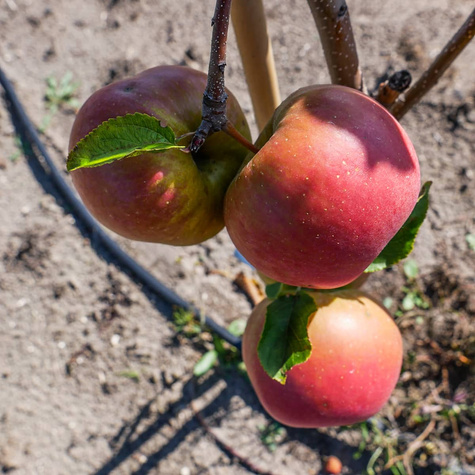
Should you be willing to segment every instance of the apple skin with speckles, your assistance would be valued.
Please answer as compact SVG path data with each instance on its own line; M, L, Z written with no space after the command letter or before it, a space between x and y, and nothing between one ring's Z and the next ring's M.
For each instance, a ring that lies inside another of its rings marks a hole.
M344 286L358 277L379 254L408 218L417 201L420 189L420 170L415 150L407 134L393 116L377 102L360 92L343 86L325 85L309 87L299 90L282 103L258 139L259 152L250 158L228 189L225 202L225 223L230 236L238 250L256 268L271 279L291 285L319 289L331 289Z
M248 152L246 148L223 132L218 132L209 137L197 154L185 153L177 149L156 153L148 153L119 160L99 167L78 169L71 173L73 183L84 203L94 217L106 227L125 237L133 240L176 245L186 245L197 244L217 234L224 226L223 206L225 192L242 165ZM108 119L138 112L155 116L164 125L170 126L177 137L193 132L198 128L202 118L202 100L207 80L206 74L184 66L159 66L143 72L134 77L121 80L106 86L94 93L79 110L70 135L70 150L85 136L95 128ZM227 116L241 134L250 140L250 132L244 115L235 97L228 90Z
M356 290L340 290L327 292L309 291L317 306L317 311L310 316L307 328L312 350L309 360L291 368L287 373L287 379L284 385L272 379L264 370L258 358L257 347L264 325L269 299L264 299L251 313L242 339L242 354L251 383L263 407L274 419L287 426L302 428L313 428L354 424L375 415L388 400L398 380L402 365L403 345L399 329L384 307L362 291Z

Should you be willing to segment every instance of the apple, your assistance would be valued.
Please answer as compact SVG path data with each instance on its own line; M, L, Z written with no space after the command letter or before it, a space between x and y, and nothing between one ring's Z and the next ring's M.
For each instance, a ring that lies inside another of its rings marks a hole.
M238 250L256 268L271 279L291 285L309 288L328 289L344 286L358 277L379 254L408 218L417 201L420 188L420 173L418 160L413 145L404 130L390 113L374 100L354 89L335 85L305 87L291 95L277 110L257 141L260 151L251 158L229 187L225 201L225 223L230 236Z
M215 235L224 227L223 206L225 191L241 166L248 150L223 132L211 135L197 154L190 154L176 149L158 153L149 153L116 161L99 167L78 169L72 172L72 181L81 198L93 216L106 227L127 238L135 240L176 245L189 245L201 242ZM195 131L201 122L201 111L203 94L208 77L203 73L183 66L160 66L144 71L135 77L115 82L95 92L80 109L73 125L69 145L70 150L86 135L103 122L111 118L137 112L145 113L159 118L162 124L170 126L177 137ZM245 117L235 97L228 90L227 116L242 135L249 139L250 133Z
M269 299L264 299L251 313L242 340L242 355L252 385L263 407L274 419L287 426L306 428L347 425L365 420L378 412L387 401L397 382L402 365L403 347L400 331L386 310L368 295L358 290L340 290L327 292L309 291L317 306L317 311L310 316L307 328L312 350L308 360L291 368L287 373L287 379L284 385L271 378L264 370L258 357L257 348L264 325Z

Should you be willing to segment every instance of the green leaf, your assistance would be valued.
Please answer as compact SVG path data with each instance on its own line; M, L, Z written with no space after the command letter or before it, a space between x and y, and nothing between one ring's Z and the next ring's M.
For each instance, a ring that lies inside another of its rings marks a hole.
M266 285L265 292L267 297L272 300L276 299L283 295L293 294L297 293L300 289L300 287L290 286L292 285L285 284L278 282L274 282L274 283Z
M100 166L123 158L137 155L148 152L157 152L172 149L179 149L184 147L176 144L175 134L170 127L162 127L159 120L155 117L140 113L135 113L110 119L104 122L77 143L68 156L67 165L68 171L84 168Z
M203 375L207 372L213 367L216 362L218 358L218 352L215 350L211 350L206 352L195 365L193 371L194 376L199 377Z
M465 237L466 241L468 245L471 250L475 251L475 234L467 234Z
M233 335L237 337L239 337L243 335L246 326L247 320L243 319L236 319L230 323L228 327L228 331Z
M224 356L227 352L227 351L224 345L224 340L220 337L215 334L212 334L212 336L214 348L219 356Z
M127 378L132 380L135 382L139 382L140 380L140 376L138 372L134 370L125 370L121 372L120 371L119 376Z
M280 295L283 285L282 283L278 282L274 282L274 283L266 285L265 290L266 296L270 299L275 299Z
M415 297L413 293L408 293L404 298L402 301L401 305L404 311L408 311L412 310L416 306L415 301Z
M317 309L315 302L309 294L302 290L293 295L280 296L267 307L266 319L263 331L258 346L258 355L264 369L269 376L285 385L286 374L293 366L304 362L309 358L312 348L307 332L308 319Z
M416 261L412 259L408 259L404 264L403 267L404 273L407 279L414 279L417 277L419 270L418 271L418 266Z
M427 181L422 188L417 202L411 214L404 224L369 267L364 271L367 273L378 271L390 267L406 257L412 252L417 234L426 216L429 203L429 190L432 183Z

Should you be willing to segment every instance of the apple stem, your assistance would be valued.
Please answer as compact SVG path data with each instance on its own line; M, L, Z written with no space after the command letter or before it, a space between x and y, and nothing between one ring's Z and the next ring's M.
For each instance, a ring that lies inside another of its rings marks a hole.
M195 132L188 132L176 137L176 141L177 143L184 139L188 137L190 137L194 136Z
M307 0L312 14L314 18L323 48L332 83L351 87L360 90L364 89L363 79L359 63L356 46L347 5L345 0L337 0L333 1L323 0Z
M404 99L397 101L389 111L399 120L437 83L441 76L468 44L475 34L475 8L464 23L442 50L433 62L414 85L409 89L405 95Z
M258 147L248 140L236 129L232 123L228 120L222 130L237 141L242 145L255 154L259 151Z
M204 143L207 137L213 133L224 129L228 121L226 114L226 110L227 94L225 90L224 72L226 65L226 50L231 4L231 0L217 0L214 15L211 23L213 27L207 84L203 95L202 114L202 121L191 141L189 148L191 152L197 152Z
M379 85L378 90L374 98L386 108L391 107L402 92L404 92L410 85L412 78L408 70L402 70L394 73Z

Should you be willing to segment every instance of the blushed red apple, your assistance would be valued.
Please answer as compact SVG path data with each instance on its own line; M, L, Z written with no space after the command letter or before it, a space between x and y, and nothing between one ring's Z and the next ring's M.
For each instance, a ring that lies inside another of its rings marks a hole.
M379 254L408 218L417 201L420 188L419 164L414 148L408 136L391 114L373 99L353 89L334 85L307 87L290 96L278 109L256 143L262 148L253 156L230 186L226 195L225 220L229 234L237 248L252 265L274 280L296 286L325 289L341 287L356 279Z
M129 239L177 245L187 245L201 242L215 235L224 227L223 204L225 191L241 166L248 150L224 133L220 132L211 136L197 154L188 154L176 149L126 158L99 167L79 169L71 172L73 183L86 206L96 219L108 228ZM78 113L71 132L69 149L73 148L78 141L103 122L111 118L137 112L145 113L154 116L172 128L177 137L195 131L201 122L202 97L206 86L207 76L203 73L186 67L176 66L160 66L145 71L134 77L116 82L97 91L87 100ZM227 116L242 135L249 139L250 133L245 117L235 97L228 90Z
M312 347L311 355L307 361L293 367L288 371L285 385L273 380L264 370L258 357L257 348L264 325L269 300L265 299L253 311L248 321L242 340L242 354L251 383L262 405L272 417L283 424L294 427L307 428L347 425L365 420L378 412L387 401L397 382L402 364L403 348L401 335L394 321L383 307L365 293L357 290L340 290L332 292L309 291L317 306L317 311L310 316L307 328Z

